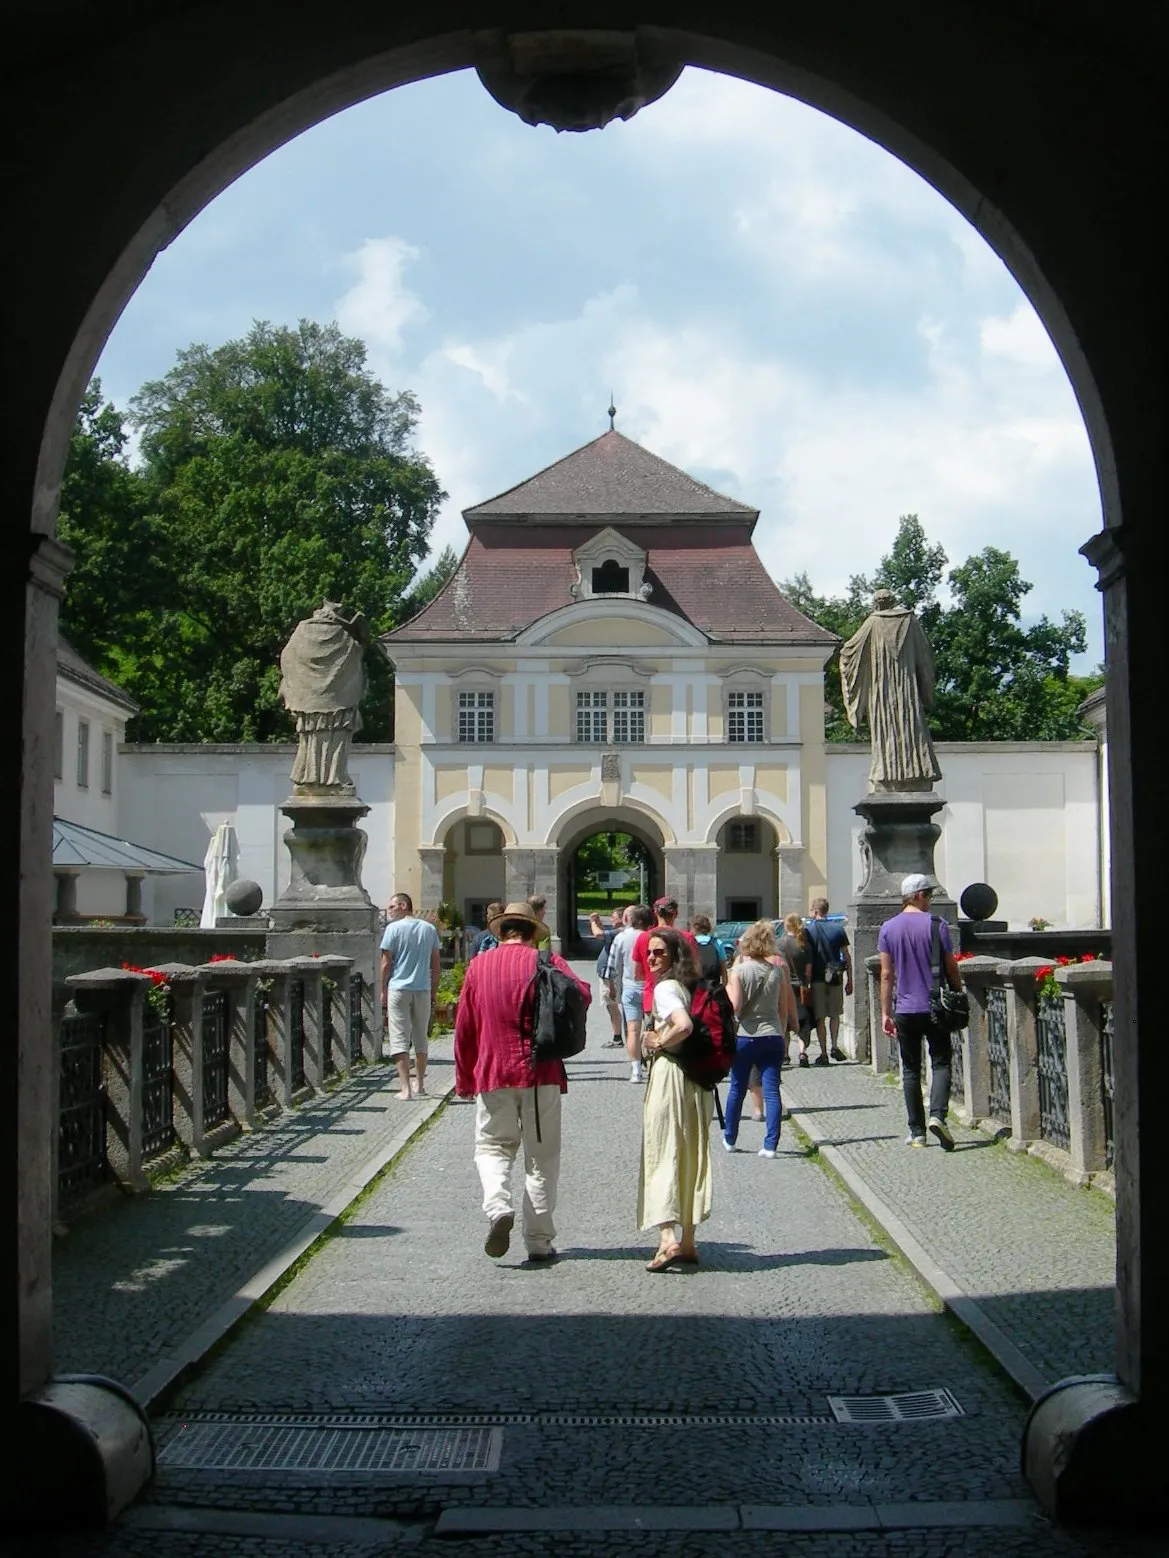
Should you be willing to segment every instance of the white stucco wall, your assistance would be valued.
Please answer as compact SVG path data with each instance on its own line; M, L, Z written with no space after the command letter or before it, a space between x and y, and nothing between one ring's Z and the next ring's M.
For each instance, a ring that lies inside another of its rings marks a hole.
M988 881L999 896L998 917L1021 929L1033 916L1042 916L1058 928L1100 926L1102 845L1097 750L1094 742L1078 743L939 743L937 750L944 777L936 788L947 804L938 819L943 831L934 855L938 877L955 899L972 881ZM867 790L869 756L867 746L827 746L829 894L833 907L843 909L859 885L861 820L851 808Z
M125 710L94 692L60 675L56 679L56 711L62 716L62 773L54 781L54 815L110 835L118 834L119 747L124 737L127 715ZM89 723L88 785L78 784L78 727L81 720ZM113 741L111 784L109 793L103 789L103 738L108 735ZM124 883L120 896L124 902Z
M243 744L194 746L168 745L122 747L119 798L120 825L126 838L200 864L217 824L232 823L239 838L239 876L252 878L262 886L266 906L287 886L291 862L282 836L291 823L278 808L291 791L289 775L295 750L292 745ZM376 905L384 906L392 889L394 748L389 745L354 746L349 767L360 798L372 809L361 825L369 838L362 879ZM205 885L202 875L148 878L143 891L143 907L151 923L172 924L176 906L201 908Z

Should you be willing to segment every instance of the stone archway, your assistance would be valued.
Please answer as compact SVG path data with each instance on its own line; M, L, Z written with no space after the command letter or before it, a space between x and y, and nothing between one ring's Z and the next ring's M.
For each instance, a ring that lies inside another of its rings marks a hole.
M1161 375L1165 198L1159 170L1163 50L1138 9L1090 3L1071 13L989 11L943 0L904 0L896 18L838 0L757 20L755 10L691 0L671 9L672 29L646 30L677 59L728 71L804 98L877 140L932 181L979 230L1027 289L1062 355L1089 426L1108 528L1086 548L1105 593L1109 663L1108 710L1115 927L1119 1273L1117 1369L1126 1387L1150 1403L1169 1389L1169 1336L1156 1322L1167 1292L1154 1255L1161 1236L1164 1167L1155 1130L1138 1131L1142 1115L1155 1120L1169 1075L1160 1029L1161 896L1169 855L1162 815L1158 722L1140 716L1158 702L1167 631L1160 597L1169 546L1163 522L1165 389ZM10 36L3 111L10 161L6 209L20 217L23 239L4 246L4 332L10 378L22 386L0 431L0 493L20 564L3 574L6 706L21 725L5 756L8 922L16 926L0 1001L12 1043L0 1063L0 1189L5 1245L0 1400L7 1415L51 1374L51 1282L47 1170L52 1088L49 1074L51 730L56 608L70 560L51 538L69 429L86 380L114 319L155 255L231 179L309 124L390 85L473 64L501 18L486 4L402 5L391 11L374 0L338 0L324 29L314 8L251 0L180 9L149 1L116 19L54 0L19 10ZM621 28L634 40L644 13L575 0L558 18L564 29ZM94 130L138 153L106 178L76 176L91 165ZM1084 1480L1140 1503L1123 1460ZM515 33L547 28L545 7L522 0L506 16ZM569 76L579 30L566 43Z
M665 839L646 815L626 808L606 809L598 806L594 811L574 816L562 831L557 847L557 928L562 947L570 950L577 939L577 884L575 880L575 860L581 845L598 834L619 833L628 835L644 848L646 868L646 900L649 904L663 889Z

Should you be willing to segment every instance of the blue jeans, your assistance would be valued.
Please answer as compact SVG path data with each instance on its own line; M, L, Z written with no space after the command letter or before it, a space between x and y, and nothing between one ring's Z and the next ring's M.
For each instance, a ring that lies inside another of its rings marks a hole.
M780 1068L785 1056L785 1042L782 1036L772 1034L752 1038L740 1032L737 1041L736 1055L732 1064L728 1097L725 1109L725 1140L733 1146L736 1141L751 1068L756 1065L760 1071L765 1107L765 1127L764 1148L774 1151L778 1146L781 1123Z

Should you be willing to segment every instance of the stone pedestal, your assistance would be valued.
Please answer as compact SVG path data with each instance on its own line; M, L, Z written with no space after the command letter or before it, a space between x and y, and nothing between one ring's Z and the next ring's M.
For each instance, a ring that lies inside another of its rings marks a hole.
M558 879L559 851L555 848L506 846L503 850L505 877L504 902L518 902L533 896L543 896L545 900L544 920L552 934L553 946L559 950L563 936L575 937L575 926L561 927L559 918Z
M933 819L945 803L933 790L920 792L870 793L853 807L866 823L860 842L867 872L855 899L849 903L849 928L854 968L863 969L865 959L876 954L880 925L902 910L900 884L905 875L921 872L935 882L934 849L941 830ZM853 1027L856 1058L876 1062L870 1042L869 982L861 977L854 981ZM958 906L939 885L932 902L932 911L956 925Z

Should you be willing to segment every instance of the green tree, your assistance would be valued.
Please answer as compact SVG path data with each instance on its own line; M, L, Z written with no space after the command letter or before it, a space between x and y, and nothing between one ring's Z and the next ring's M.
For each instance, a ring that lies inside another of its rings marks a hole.
M133 561L137 571L152 575L147 606L125 620L119 612L107 624L102 669L120 655L119 680L144 707L134 734L144 740L266 740L288 738L293 726L278 697L279 651L297 622L328 597L364 611L376 635L394 626L427 544L442 492L427 459L410 446L420 408L410 392L391 395L365 365L365 346L331 326L302 321L295 330L257 322L247 337L214 349L196 344L179 353L176 365L163 379L146 384L131 403L131 418L140 435L141 469L136 474L149 544ZM97 502L73 509L71 542L97 573L80 577L74 610L80 620L91 621L115 598L116 584L95 543L117 523ZM372 652L367 659L370 685L363 707L364 739L387 739L391 733L391 673L384 656Z
M403 598L398 621L403 622L414 616L436 597L455 572L459 560L452 547L448 545L443 550L430 569L416 579L407 596Z

